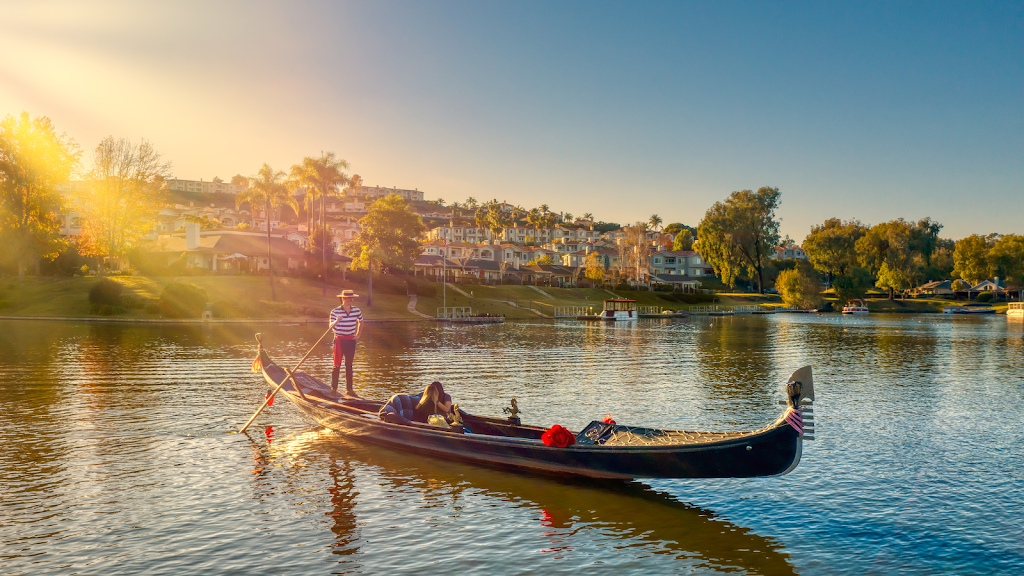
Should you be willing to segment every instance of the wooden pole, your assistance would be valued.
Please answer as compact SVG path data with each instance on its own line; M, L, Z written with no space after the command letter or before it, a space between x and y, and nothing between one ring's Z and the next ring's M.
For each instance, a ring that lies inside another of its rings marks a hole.
M324 333L291 371L284 368L286 376L274 390L265 400L261 406L238 432L243 433L266 407L270 401L283 386L287 381L291 380L296 389L301 394L301 390L299 390L299 385L292 375L305 361L317 346L333 329L339 319L329 325L328 330Z

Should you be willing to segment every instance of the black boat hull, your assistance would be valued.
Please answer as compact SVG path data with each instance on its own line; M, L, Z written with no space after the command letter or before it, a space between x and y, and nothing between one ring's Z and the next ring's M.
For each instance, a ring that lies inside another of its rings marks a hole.
M519 470L567 476L614 479L655 478L722 478L774 476L787 473L799 463L802 440L799 432L781 419L765 429L715 442L688 444L625 446L575 445L566 448L550 447L535 438L496 436L484 434L463 434L432 427L386 423L373 414L359 411L308 394L303 399L289 382L280 390L290 401L321 425L337 433L362 441L418 453ZM264 375L268 383L276 387L285 376L279 366L264 366ZM314 379L302 373L301 380L306 383ZM525 426L530 436L539 429Z

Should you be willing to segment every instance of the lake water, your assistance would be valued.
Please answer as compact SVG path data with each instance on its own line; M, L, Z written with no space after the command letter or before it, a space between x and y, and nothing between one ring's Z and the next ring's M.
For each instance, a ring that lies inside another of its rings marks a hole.
M320 334L322 326L160 326L0 321L0 574L481 574L568 573L891 574L1004 574L1024 571L1024 343L1020 324L1000 317L776 315L605 325L569 322L450 328L427 323L371 324L357 354L357 390L370 398L415 391L437 378L467 411L496 415L516 396L526 423L578 428L609 413L620 423L691 429L737 430L758 428L776 417L788 373L808 363L815 367L817 439L807 443L797 470L780 478L595 483L514 474L361 445L318 428L283 398L261 416L246 435L232 434L261 402L267 387L250 370L256 330L275 359L296 361ZM328 377L330 348L322 346L307 367L315 376Z

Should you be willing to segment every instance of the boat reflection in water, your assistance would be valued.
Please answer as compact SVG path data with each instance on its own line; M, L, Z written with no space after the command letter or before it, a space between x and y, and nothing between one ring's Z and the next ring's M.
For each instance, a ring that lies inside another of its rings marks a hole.
M355 510L380 509L380 496L371 496L366 483L375 483L392 502L386 508L397 511L412 493L415 504L406 503L402 509L426 508L427 521L443 523L446 513L457 523L482 521L460 517L482 507L485 521L516 523L508 512L492 512L496 509L531 510L537 521L536 541L530 541L531 549L557 559L585 546L592 550L596 544L607 551L610 565L621 559L627 548L640 547L655 554L667 554L686 564L688 570L733 572L740 571L762 574L796 574L795 570L779 543L715 516L711 512L680 501L641 482L580 480L512 474L501 470L422 457L382 447L363 445L322 428L287 439L280 438L268 446L260 439L253 442L287 473L310 480L308 466L321 467L331 478L325 480L329 497L320 504L331 508L317 513L330 516L336 540L332 551L342 563L357 561L352 555L371 543L366 532L369 521ZM502 550L510 557L521 556L524 550ZM388 525L402 524L401 520L387 515ZM424 505L428 493L442 496ZM496 535L493 547L507 544ZM521 535L523 527L520 523L514 530ZM421 516L410 523L424 522ZM455 550L457 542L446 543ZM373 499L376 505L361 501Z

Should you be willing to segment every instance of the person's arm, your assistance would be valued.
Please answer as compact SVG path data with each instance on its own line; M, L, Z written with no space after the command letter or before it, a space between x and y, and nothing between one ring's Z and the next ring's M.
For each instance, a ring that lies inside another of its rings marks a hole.
M357 326L356 331L354 337L355 340L359 340L361 336L361 333L363 325L363 320L362 316L361 309L357 318Z

